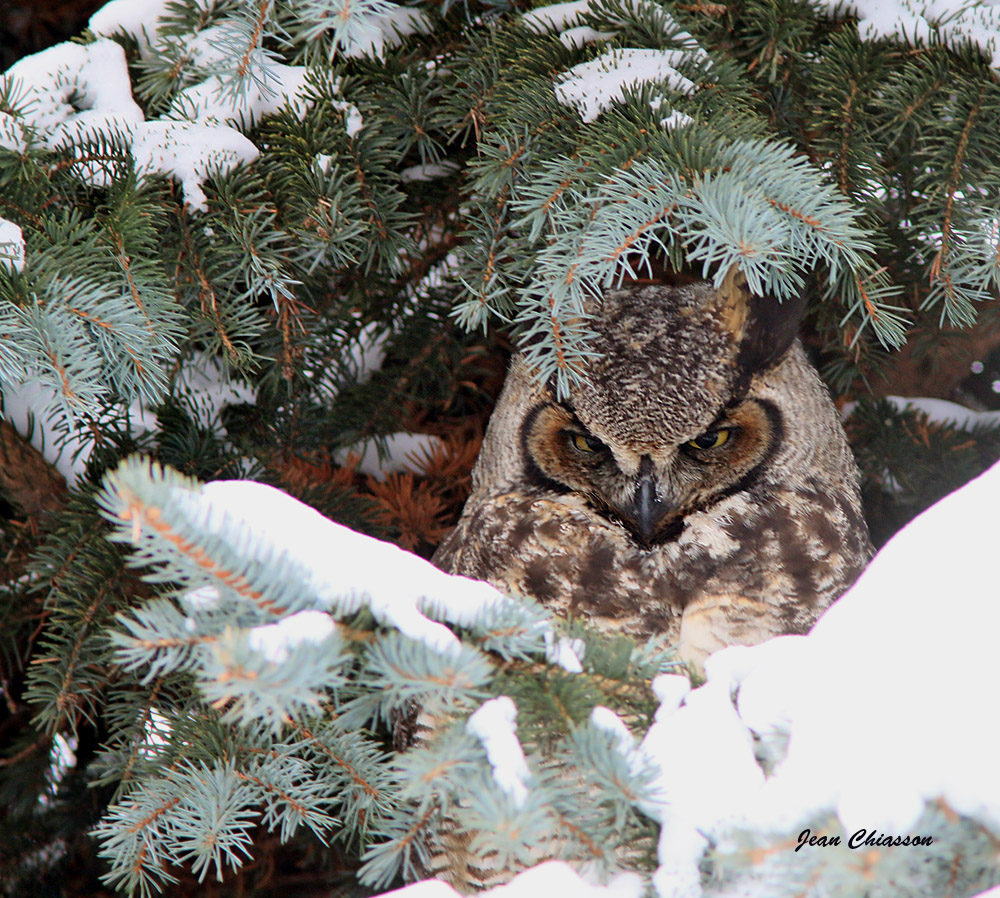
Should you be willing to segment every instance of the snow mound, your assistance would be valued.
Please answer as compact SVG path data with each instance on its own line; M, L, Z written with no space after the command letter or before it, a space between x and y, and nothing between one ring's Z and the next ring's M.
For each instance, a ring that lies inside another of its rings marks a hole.
M1000 463L914 520L887 544L854 586L819 619L809 635L779 637L759 646L725 648L706 662L707 683L678 700L678 691L665 688L658 717L639 748L660 768L656 791L659 799L647 809L663 823L656 885L663 898L703 895L698 863L710 842L743 831L793 835L816 818L834 813L847 833L878 831L892 837L912 834L928 803L938 801L1000 835L1000 779L995 774L1000 742L993 709L1000 682L995 643L1000 621L994 564L995 532L984 515L1000 501ZM766 776L754 756L754 737L779 756L772 775Z

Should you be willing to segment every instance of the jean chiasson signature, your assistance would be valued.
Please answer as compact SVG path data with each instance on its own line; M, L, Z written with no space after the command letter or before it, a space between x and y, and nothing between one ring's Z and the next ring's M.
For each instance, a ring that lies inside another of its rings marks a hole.
M925 846L933 845L933 837L928 835L923 836L917 835L894 836L877 832L876 830L859 829L851 835L847 842L848 848L855 849L870 847ZM794 851L797 852L805 846L825 847L842 845L842 840L840 836L813 835L811 829L806 828L798 836L798 843Z

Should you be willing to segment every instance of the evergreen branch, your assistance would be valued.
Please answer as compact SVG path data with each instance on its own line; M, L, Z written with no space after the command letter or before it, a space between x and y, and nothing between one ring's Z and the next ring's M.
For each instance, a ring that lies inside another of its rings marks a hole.
M216 332L228 356L231 363L239 362L240 356L221 318L217 294L208 279L197 255L194 254L193 262L199 286L198 294L202 310L215 326Z
M264 777L264 770L259 768L256 773L236 771L237 778L254 786L257 791L266 797L267 807L262 822L272 830L280 826L280 838L284 843L291 838L300 825L306 825L325 845L327 831L341 822L315 807L318 792L323 788L321 784L305 784L293 781L290 776L281 781ZM297 773L301 775L300 765L293 764L288 772L292 777Z
M156 330L143 303L142 296L134 278L130 259L126 252L124 242L121 235L115 232L111 234L116 251L116 258L122 269L127 281L129 292L133 302L145 319L147 328L151 334L155 334Z
M132 523L134 527L134 542L139 542L144 525L148 525L165 541L170 544L184 557L211 577L264 610L277 616L283 615L288 609L276 605L259 590L254 589L245 577L229 568L210 556L208 552L194 541L185 538L176 532L168 521L164 521L161 509L151 506L145 506L138 497L132 495L127 498L128 506L120 515L121 520Z
M418 879L428 859L427 851L422 842L438 812L437 807L429 807L418 818L409 817L399 832L386 840L370 846L362 856L364 865L358 875L359 882L372 888L383 889L401 874L408 879ZM420 859L415 861L411 855L415 851Z
M980 112L982 100L985 92L985 85L980 85L978 93L967 116L958 140L954 161L951 167L947 181L943 221L941 227L940 246L929 270L929 280L941 286L945 299L945 309L942 315L961 315L961 305L956 286L949 271L948 257L951 250L952 232L953 223L952 218L956 192L963 183L962 172L965 166L969 137Z
M169 580L188 592L211 588L218 600L232 598L242 601L266 621L312 607L315 599L299 566L280 555L271 546L260 546L261 537L242 521L236 521L228 514L223 515L224 526L213 525L211 504L199 499L200 485L176 472L136 457L129 459L107 477L97 501L103 513L117 528L113 540L133 543L137 550L133 563L152 566L145 578L152 581ZM202 611L211 614L216 602L202 607ZM154 566L168 564L167 572Z
M49 733L56 732L64 721L68 724L73 733L77 732L78 722L74 716L68 713L70 709L75 709L80 707L88 690L81 689L74 683L74 676L77 671L77 664L85 642L91 635L91 628L100 607L105 604L107 597L107 590L101 589L94 596L93 600L87 605L83 620L83 626L78 630L65 664L65 672L55 704L55 714L49 715ZM44 719L44 715L39 715L39 719ZM89 723L97 723L92 718Z
M332 760L337 767L344 771L353 784L362 790L367 796L376 801L380 801L383 797L381 789L363 777L357 766L349 762L346 758L339 754L324 740L303 723L292 720L289 725L292 729L308 742L314 750Z
M848 85L847 94L842 107L840 116L841 120L841 133L840 150L837 161L838 173L838 185L842 193L846 196L850 196L852 191L848 175L848 160L849 146L853 116L853 105L858 95L858 86L856 80L851 78Z
M153 708L160 695L165 683L165 677L160 677L154 681L146 702L136 726L135 735L131 741L128 759L122 767L119 782L119 788L125 788L134 778L134 771L142 749L145 745L145 740L141 740L141 736L146 734L153 719Z
M254 51L261 46L265 35L265 28L271 16L273 5L273 0L260 0L255 18L253 31L247 43L247 48L236 65L237 76L242 79L247 77L251 70L251 63Z

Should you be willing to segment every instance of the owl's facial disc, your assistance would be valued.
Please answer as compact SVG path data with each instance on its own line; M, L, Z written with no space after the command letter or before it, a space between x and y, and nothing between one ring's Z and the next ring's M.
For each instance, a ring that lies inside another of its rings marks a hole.
M781 429L780 413L768 402L749 399L723 409L706 428L678 444L636 447L608 445L589 431L570 408L558 402L542 402L527 416L522 433L529 477L540 486L559 493L580 495L593 510L614 524L624 527L640 547L649 548L677 537L683 529L685 518L731 494L750 488L778 443Z

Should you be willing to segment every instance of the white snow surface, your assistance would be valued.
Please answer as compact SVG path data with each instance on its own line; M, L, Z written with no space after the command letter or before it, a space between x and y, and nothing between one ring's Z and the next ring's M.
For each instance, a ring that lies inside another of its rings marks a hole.
M150 710L149 716L144 727L142 744L137 748L137 754L146 759L153 760L164 753L170 746L172 729L170 722L154 705Z
M75 768L77 761L78 738L73 735L66 736L61 733L54 733L49 753L49 768L47 772L47 778L49 785L49 792L39 795L39 803L44 805L50 803L59 785L69 771Z
M336 625L330 615L322 611L306 610L288 616L273 624L263 625L251 628L249 635L249 643L251 648L273 663L280 664L286 661L291 655L295 648L306 642L318 643L323 641L333 634Z
M217 122L145 121L142 111L132 98L129 77L123 48L113 40L102 38L87 46L66 42L20 60L8 69L3 77L15 83L23 119L3 123L0 133L5 146L19 150L17 127L23 149L24 124L34 128L46 146L57 149L69 140L112 134L129 145L140 177L157 173L176 176L192 209L207 210L202 184L208 176L226 171L239 162L250 162L259 154L255 146L237 130ZM95 186L106 186L109 177L101 166L80 166L77 175Z
M367 605L377 620L443 653L460 647L459 639L446 625L429 619L422 609L433 606L435 615L455 624L471 624L485 609L512 601L484 582L444 573L426 561L391 544L363 535L328 519L314 509L274 487L250 481L214 481L194 491L178 491L178 498L191 515L212 531L235 533L234 541L250 554L280 553L302 566L320 608L336 609L349 614Z
M613 37L615 33L597 31L586 24L586 18L590 10L590 0L567 0L569 1L550 4L527 11L522 16L522 23L540 32L557 31L559 40L566 46L570 48ZM688 32L678 29L674 20L661 7L657 11L668 27L675 29L674 40L683 48L703 53L695 38ZM631 0L630 6L638 14L649 0Z
M21 228L16 224L0 217L0 265L14 271L22 271L24 266L26 248Z
M182 391L192 397L198 422L206 427L220 427L219 416L228 405L256 404L256 392L244 382L234 379L217 357L198 351L185 360L177 374L177 382Z
M518 806L522 806L527 797L530 772L521 746L516 734L517 709L513 701L507 696L501 696L484 702L466 721L466 728L482 742L492 769L495 782Z
M606 884L596 884L588 881L563 861L548 861L521 872L511 882L476 893L487 898L641 898L644 892L641 876L631 873L619 874ZM384 894L384 898L460 898L460 893L444 882L437 880L429 880L412 884L401 889Z
M625 88L649 82L666 82L671 88L686 93L694 92L694 84L678 72L675 66L688 55L688 51L626 48L610 50L593 60L574 66L564 73L555 87L556 98L563 104L575 108L584 122L592 122L615 102L623 99Z
M581 659L584 655L585 645L582 639L570 639L562 636L557 639L552 631L547 631L544 635L546 650L546 659L551 664L556 664L569 673L579 673L583 671Z
M617 750L635 764L638 760L636 752L637 744L635 739L622 719L612 710L603 706L595 706L591 713L591 724L615 737Z
M208 211L203 186L205 179L255 159L260 152L235 126L250 125L288 105L301 113L307 106L307 68L274 63L267 66L263 84L251 82L242 90L226 91L219 76L211 76L181 92L163 119L147 121L133 98L123 47L106 35L122 33L137 39L143 56L152 55L160 38L159 20L167 11L167 0L112 0L93 15L89 25L99 39L88 45L64 42L18 61L2 77L14 83L18 116L0 112L0 145L21 153L25 149L28 129L33 129L44 146L55 149L72 140L111 135L131 148L139 175L162 174L177 178L191 211ZM203 65L219 62L225 27L224 23L191 35L186 48ZM96 187L108 186L108 172L97 163L76 166L75 175ZM364 124L357 108L345 101L340 104L349 136L354 136ZM405 11L390 19L393 28L415 29L417 16Z
M151 44L155 44L159 33L159 21L167 11L170 0L111 0L92 15L87 25L94 34L109 37L117 33L123 33L135 39L139 45L142 55L147 55ZM199 6L204 7L204 3L199 1Z
M721 839L742 829L788 836L810 819L834 811L848 834L862 828L897 835L912 833L926 802L937 798L1000 834L1000 779L995 775L1000 738L992 708L1000 683L995 644L1000 618L994 571L995 533L983 516L1000 501L1000 463L914 520L887 544L854 586L820 618L809 635L777 637L759 646L727 648L707 659L707 684L686 694L664 677L655 681L662 707L639 749L659 770L655 801L645 810L661 821L660 866L653 880L662 898L695 898L704 894L697 865L711 837ZM754 759L752 735L787 737L787 753L768 779Z
M366 56L379 60L384 59L386 49L398 46L406 36L416 33L429 33L432 29L431 22L421 10L408 7L394 5L385 12L371 14L349 29L341 38L342 53L349 58L358 58ZM348 0L344 0L346 9Z
M952 424L964 429L982 425L994 426L1000 422L1000 411L976 411L956 403L936 398L910 398L891 395L884 397L901 410L912 409L924 412L931 421Z
M598 31L589 26L584 25L566 29L561 32L558 37L561 43L568 49L575 49L600 40L606 40L614 37L614 33Z
M567 2L562 2L545 5L525 12L522 16L522 22L540 31L562 31L568 28L578 27L583 24L584 18L589 9L589 0L567 0Z
M19 385L5 384L2 397L2 414L22 435L29 436L29 441L66 479L70 487L76 486L82 476L95 445L94 431L89 428L76 428L67 435L59 432L59 419L51 413L58 403L56 392L37 381L28 381ZM200 424L206 427L219 426L217 416L229 404L254 403L255 393L244 384L229 377L216 358L198 353L185 360L178 373L178 381L184 391L193 398L192 404ZM133 435L139 436L157 428L157 416L137 399L129 405L128 414Z
M405 183L430 181L438 178L445 177L455 173L461 168L460 164L454 161L445 159L438 163L426 163L405 168L400 171L400 180Z
M58 402L55 390L43 385L38 381L30 381L20 384L4 384L2 392L2 417L11 423L13 427L29 441L58 472L64 476L72 488L85 473L87 461L95 445L93 432L88 428L77 428L65 439L58 431L58 421L51 412Z
M6 71L4 78L13 83L27 122L34 126L49 148L58 148L68 139L98 132L119 132L145 119L143 113L132 97L124 52L120 45L110 39L100 39L88 45L65 42L21 59Z
M267 68L267 80L262 84L251 81L241 90L226 90L221 76L212 76L182 91L173 102L168 117L176 119L186 119L207 124L250 125L288 105L299 114L304 113L312 103L305 98L309 68L301 66L290 66L273 62Z
M27 146L27 142L24 128L20 120L7 112L0 112L0 148L5 148L18 153L23 153Z
M993 3L984 3L974 0L850 0L845 4L840 0L825 0L830 13L848 11L857 14L859 34L864 39L875 40L885 37L905 38L925 43L935 35L954 45L968 40L977 45L992 57L992 66L1000 66L1000 9Z
M139 178L152 174L164 174L173 176L180 182L187 204L192 210L207 211L207 197L202 187L205 180L212 175L226 172L239 163L250 163L260 154L255 145L235 128L216 123L206 124L190 121L149 121L135 128L133 133L132 152Z

